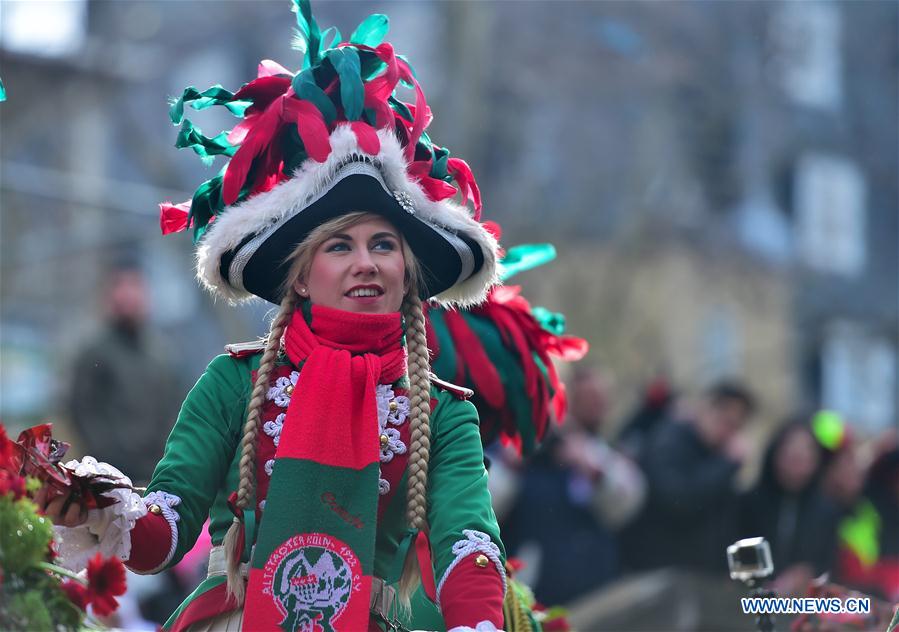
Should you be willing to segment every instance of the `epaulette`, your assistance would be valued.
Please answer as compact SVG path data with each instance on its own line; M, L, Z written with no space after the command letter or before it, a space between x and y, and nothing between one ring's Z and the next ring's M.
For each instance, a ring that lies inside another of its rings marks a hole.
M474 391L465 387L461 386L442 380L433 373L430 373L430 380L433 385L454 395L458 399L467 400L474 395Z
M227 344L225 347L226 352L235 358L242 358L262 353L264 352L266 342L265 338L253 341Z

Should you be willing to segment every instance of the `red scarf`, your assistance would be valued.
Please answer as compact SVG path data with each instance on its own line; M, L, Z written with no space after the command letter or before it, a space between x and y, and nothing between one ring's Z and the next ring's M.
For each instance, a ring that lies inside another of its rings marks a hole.
M296 310L284 333L285 350L292 363L302 369L285 418L251 567L244 617L245 626L260 629L366 630L368 626L378 501L379 433L376 393L377 384L392 384L406 373L406 349L402 345L401 314L359 314L313 305L308 326L302 310Z

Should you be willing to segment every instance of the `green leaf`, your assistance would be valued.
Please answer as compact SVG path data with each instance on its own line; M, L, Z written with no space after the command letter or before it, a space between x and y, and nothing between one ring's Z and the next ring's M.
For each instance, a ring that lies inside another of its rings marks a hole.
M343 47L338 49L333 49L327 52L326 56L337 73L339 77L341 101L346 119L350 121L358 120L361 116L364 99L364 88L361 76L361 67L358 53L354 47Z
M382 14L373 14L364 19L350 37L350 43L354 43L369 46L374 48L381 44L389 29L389 20L387 16Z
M335 105L324 91L316 84L313 73L311 69L307 69L294 76L292 83L292 88L299 98L312 102L322 114L326 122L329 127L337 117L337 111Z

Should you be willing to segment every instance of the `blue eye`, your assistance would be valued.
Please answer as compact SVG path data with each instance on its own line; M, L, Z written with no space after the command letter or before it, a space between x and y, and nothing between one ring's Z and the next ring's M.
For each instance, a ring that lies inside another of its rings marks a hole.
M392 251L396 249L396 246L392 240L387 240L386 239L377 241L373 246L373 249L380 250L385 250Z
M326 252L331 252L348 251L350 250L349 245L344 242L339 241L334 243L326 248Z

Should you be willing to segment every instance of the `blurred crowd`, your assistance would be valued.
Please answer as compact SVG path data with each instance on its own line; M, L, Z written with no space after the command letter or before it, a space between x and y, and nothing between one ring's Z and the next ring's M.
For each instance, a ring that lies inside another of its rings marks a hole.
M606 436L612 388L604 375L593 368L579 368L568 385L570 401L568 416L531 459L524 461L497 444L490 451L494 500L508 554L521 562L520 579L531 585L539 602L565 605L625 576L661 568L677 568L728 580L726 546L741 538L764 536L771 545L775 569L771 587L780 595L805 595L811 581L826 574L829 580L891 602L899 599L899 444L894 430L877 437L858 437L838 414L827 411L801 413L781 423L763 448L754 482L747 486L740 475L759 451L750 439L760 403L749 387L737 381L715 382L695 402L679 396L663 378L650 383L614 440Z

